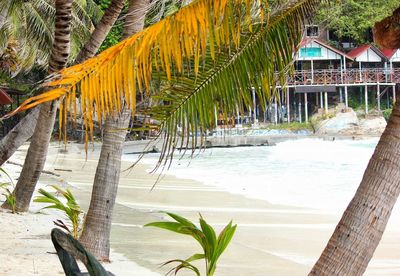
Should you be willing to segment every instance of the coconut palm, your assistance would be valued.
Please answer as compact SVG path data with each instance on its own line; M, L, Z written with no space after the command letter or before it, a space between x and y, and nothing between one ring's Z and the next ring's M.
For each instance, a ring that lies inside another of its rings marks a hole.
M11 45L16 51L17 56L16 61L17 65L13 68L2 68L2 70L8 69L12 75L17 75L20 71L27 72L34 66L46 68L48 64L52 42L54 38L54 22L55 12L54 1L48 0L35 0L31 1L13 0L1 0L0 19L0 54ZM82 42L87 40L90 35L91 31L101 15L100 10L92 0L77 0L73 2L72 13L72 19L71 52L70 59L73 60L82 46Z
M301 38L301 24L311 13L314 1L302 1L268 17L268 8L265 2L257 1L245 1L242 7L242 1L196 1L173 15L140 32L82 64L60 72L65 77L48 84L52 86L62 85L55 90L29 100L21 109L31 106L29 102L39 100L32 104L57 98L55 93L64 93L65 97L60 108L61 112L60 117L64 119L76 92L77 85L82 97L82 109L88 115L83 119L90 135L93 128L93 110L97 113L100 120L103 116L112 115L117 111L135 108L136 92L146 88L148 92L152 75L162 79L168 86L159 95L170 100L175 92L189 99L192 94L208 93L205 97L211 94L214 108L215 99L227 96L226 105L222 105L225 111L243 100L250 102L247 91L248 86L273 85L276 65L283 77L286 67L290 63L293 51ZM118 182L119 167L107 167L99 165L96 176L100 182L109 185L98 185L107 191L106 196L91 200L101 207L95 212L93 221L111 217L112 207L115 200L116 188L106 188L115 187ZM95 255L102 258L108 258L107 239L102 239L92 251L105 253ZM246 63L246 59L251 58L255 49L261 54L260 62ZM211 88L216 84L220 88L232 81L237 85L225 90ZM118 139L122 145L124 134L120 137L114 137L116 132L110 132L110 138ZM72 83L65 81L72 78L65 76L69 72L76 76ZM214 113L206 110L203 118L212 118ZM243 75L244 70L254 74L251 79ZM111 159L109 151L101 160ZM148 62L154 59L154 74L152 71L152 64ZM152 110L153 116L163 113ZM261 97L265 99L261 90L257 89ZM193 101L189 100L190 108L193 108ZM185 100L175 103L179 106ZM90 69L83 73L82 68ZM195 101L202 100L196 96ZM94 187L93 195L97 195ZM86 240L83 233L82 240Z
M55 0L55 7L56 11L55 18L55 25L54 40L51 52L51 56L49 62L49 73L51 74L59 71L67 64L70 50L70 40L72 13L72 0ZM32 163L26 159L16 186L14 192L16 199L16 206L18 211L27 211L35 186L36 185L27 185L27 178L32 172L35 173L37 169L37 163ZM40 153L43 152L47 153L47 148L37 139L34 137L43 137L49 140L52 132L52 127L47 127L43 124L38 124L35 129L31 143L26 156L33 156L34 160L40 158ZM41 105L38 118L40 118L47 121L52 120L57 108L57 104L54 102L47 102ZM43 168L43 166L38 168L40 172ZM35 174L36 178L40 175Z
M17 0L0 0L0 53L13 41L17 41L16 53L18 51L16 69L17 70L13 70L13 75L22 69L28 70L34 64L40 64L45 68L48 63L48 58L50 51L50 47L54 38L54 18L55 14L54 1L46 0L23 1ZM82 43L87 40L90 35L91 30L94 28L93 23L97 23L101 12L92 0L74 0L72 7L72 11L71 58L76 57L77 53L77 49L82 47ZM32 136L39 113L39 108L35 108L30 112L4 137L0 141L0 164L2 164L25 142ZM96 39L101 44L102 40Z
M30 137L29 134L33 135L21 175L18 181L15 189L17 197L17 209L20 211L27 211L37 182L44 165L48 147L55 120L57 108L57 102L52 103L46 103L41 106L41 111L36 109L19 123L2 141L0 148L4 148L11 145L3 155L4 159L8 156L26 140ZM124 0L114 0L111 4L112 8L107 9L99 24L100 31L94 32L87 44L99 48L105 37L104 32L108 31L114 23L123 7ZM90 57L90 52L86 51L84 55L81 55L81 58L85 58ZM63 23L65 28L71 28L70 24ZM64 56L69 57L65 51L57 60ZM39 123L34 126L37 119ZM63 38L67 41L67 36ZM17 139L9 139L14 137Z
M159 96L169 104L148 111L162 121L162 127L166 134L162 157L171 156L179 138L183 141L190 142L188 136L178 137L177 124L183 125L184 133L193 133L207 129L214 119L214 107L221 108L224 113L232 110L243 101L249 101L246 91L251 86L257 88L264 85L268 88L273 86L275 68L283 72L292 57L292 51L298 40L300 31L298 27L304 18L309 16L319 1L308 1L304 0L292 5L286 10L270 16L267 20L267 24L252 26L252 32L245 33L237 22L238 18L235 9L218 9L224 7L222 1L213 1L214 7L207 1L197 1L180 12L139 34L108 50L105 54L82 65L62 71L60 80L53 81L49 84L56 87L53 91L30 100L21 109L39 102L64 97L68 104L78 85L85 100L83 108L90 113L94 111L107 114L122 109L121 96L129 96L127 87L148 86L153 73L150 69L155 68L168 85ZM345 212L325 250L311 272L311 275L361 275L365 270L382 236L394 204L400 192L399 176L400 170L400 161L397 152L400 144L397 138L400 134L400 107L398 102L395 106L391 117L366 170L360 186ZM202 9L213 24L207 25L207 21L197 19L192 9ZM180 24L181 28L173 24L184 18L191 26ZM89 132L92 126L90 114L86 120ZM236 20L225 22L225 12ZM166 39L182 35L184 40ZM99 89L92 90L88 84L92 84ZM208 10L211 6L216 9L212 14ZM222 21L221 28L212 28L218 26L218 20ZM189 78L184 74L192 74L197 78ZM134 61L124 59L128 56L134 57ZM199 65L202 54L202 69ZM260 92L261 99L266 96ZM197 144L194 137L193 145ZM214 102L220 102L217 107ZM217 19L211 16L218 15Z
M122 113L115 116L107 116L104 126L102 147L93 185L90 204L83 229L82 235L80 241L93 255L102 260L108 260L110 248L110 240L112 217L118 187L121 164L122 150L131 117L131 110L125 108ZM143 29L146 13L149 9L150 0L130 0L128 10L125 18L123 34L124 39L134 34Z
M400 133L399 123L400 109L400 102L397 100L386 128L365 171L362 181L353 198L348 206L323 252L309 275L362 275L380 241L394 206L400 193L399 174L400 159L397 153L400 143L398 138ZM392 15L375 24L374 33L374 40L383 47L400 48L400 32L399 28L400 16L400 7Z

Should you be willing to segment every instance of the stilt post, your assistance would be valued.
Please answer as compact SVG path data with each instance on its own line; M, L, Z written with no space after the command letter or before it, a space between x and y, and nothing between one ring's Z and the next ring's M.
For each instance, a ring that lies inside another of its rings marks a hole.
M289 88L287 88L286 102L287 106L287 122L290 123L290 101L289 92Z
M368 87L369 86L365 85L365 91L364 89L365 97L365 114L368 114Z
M305 121L307 124L308 120L308 104L307 93L304 93L305 107Z
M301 95L299 95L298 111L299 115L299 122L302 123L302 117L301 102Z
M328 92L325 92L325 112L328 113Z
M381 111L380 98L380 85L378 82L377 87L377 107L379 112Z

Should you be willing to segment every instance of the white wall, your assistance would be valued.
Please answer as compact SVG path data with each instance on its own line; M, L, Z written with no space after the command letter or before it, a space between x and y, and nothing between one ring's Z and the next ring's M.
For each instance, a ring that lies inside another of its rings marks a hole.
M370 48L366 51L365 51L359 56L355 59L358 62L382 62L382 59L375 51Z
M400 62L400 49L397 49L397 50L393 56L392 55L391 61L394 62Z

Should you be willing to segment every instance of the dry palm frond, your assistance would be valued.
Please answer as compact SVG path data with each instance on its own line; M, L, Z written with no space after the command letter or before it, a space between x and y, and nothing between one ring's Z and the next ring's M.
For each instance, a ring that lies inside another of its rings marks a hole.
M309 19L320 0L303 0L289 5L270 16L267 25L254 26L252 32L242 34L240 47L229 52L220 52L215 61L209 56L204 65L204 70L200 71L196 78L179 76L164 85L164 89L152 98L162 104L154 106L145 112L161 124L161 129L164 134L164 142L158 166L172 159L174 150L178 147L194 149L203 145L206 131L214 128L218 114L224 114L225 118L238 110L243 111L244 106L253 106L249 91L253 86L262 105L265 106L277 83L284 84L287 75L293 60L294 53L301 39L304 22Z
M97 56L81 64L67 68L61 71L49 82L44 85L52 90L27 100L13 113L30 108L44 102L62 98L60 109L61 125L68 110L76 110L75 96L78 92L81 97L81 110L85 115L84 120L86 129L92 132L94 112L100 120L105 116L121 110L125 102L130 109L135 110L135 99L137 91L141 91L145 88L149 90L150 82L154 71L162 71L170 81L174 76L189 74L195 76L199 74L202 64L208 53L214 59L222 49L238 49L240 45L241 32L252 27L250 16L253 1L247 0L198 0L186 6L173 15L166 18L103 52ZM261 0L257 0L259 12L259 21L264 22L267 12L267 4Z

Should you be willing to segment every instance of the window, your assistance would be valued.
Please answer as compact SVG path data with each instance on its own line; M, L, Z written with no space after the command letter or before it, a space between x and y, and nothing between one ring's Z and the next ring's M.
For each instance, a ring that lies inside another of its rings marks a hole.
M300 57L322 57L321 48L317 47L309 47L307 48L301 48L300 51Z
M319 37L319 27L315 25L308 25L310 26L306 26L306 36L309 37Z

